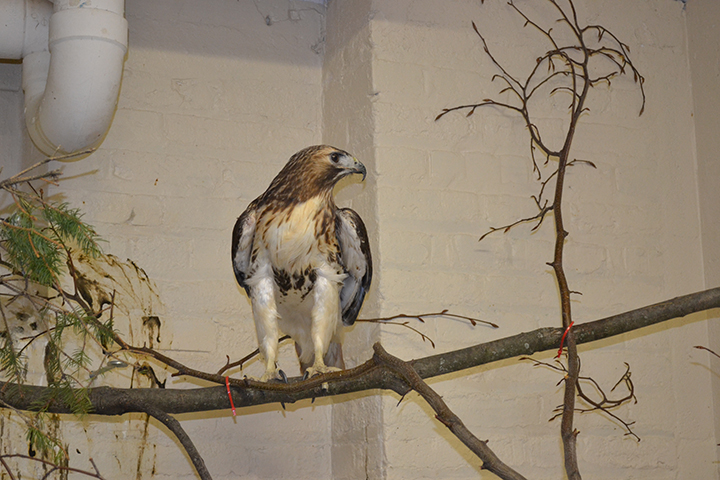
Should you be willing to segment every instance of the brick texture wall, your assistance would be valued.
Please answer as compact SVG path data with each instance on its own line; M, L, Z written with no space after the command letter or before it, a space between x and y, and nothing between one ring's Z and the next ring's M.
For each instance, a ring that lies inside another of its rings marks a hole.
M379 2L371 30L376 53L373 62L382 274L382 313L437 311L443 308L500 323L498 331L445 319L430 320L425 326L437 343L438 352L559 323L558 295L547 261L552 259L552 234L550 222L534 233L527 226L476 241L489 227L503 225L536 212L530 196L539 189L531 170L527 136L522 119L495 108L479 109L470 119L458 113L433 121L442 108L477 102L497 93L504 85L491 79L496 72L469 23L475 21L496 58L517 78L525 77L548 44L503 2L453 2L451 7L431 2ZM641 100L631 77L614 81L611 89L601 86L591 93L590 110L577 131L572 157L593 161L598 169L576 166L568 172L566 196L566 268L571 288L583 293L572 301L576 321L588 321L703 288L702 259L699 232L691 84L687 64L685 14L679 2L635 2L631 12L623 1L576 2L582 22L605 25L630 47L635 63L645 77L648 100L644 115L638 117ZM716 478L714 430L709 420L713 407L707 357L691 347L707 340L707 326L699 316L581 348L584 371L610 389L630 363L639 403L617 409L643 440L639 443L624 435L620 425L599 415L581 415L577 420L581 472L591 478ZM497 453L530 478L557 478L563 476L558 422L547 422L561 398L557 374L514 359L430 382L480 438L487 438ZM445 478L477 478L478 468L461 443L445 431L422 401L411 395L398 407L396 397L383 396L387 478ZM535 103L535 118L546 142L559 150L563 140L567 97L557 94L548 101ZM406 331L385 328L381 337L387 349L407 359L433 353L432 348ZM539 2L516 3L545 26L554 14ZM550 362L551 352L534 357Z
M449 310L500 324L497 330L447 318L430 318L417 327L433 338L436 348L404 328L358 324L346 334L347 359L354 365L368 358L377 339L393 354L409 360L559 323L558 292L550 268L553 239L550 222L533 233L527 225L477 241L489 229L535 213L530 195L537 193L523 121L505 111L486 107L467 119L461 112L433 121L441 109L494 96L501 86L470 22L475 21L494 55L518 78L528 73L545 44L503 1L331 0L328 5L294 0L249 1L127 0L130 40L118 110L103 146L88 158L64 165L66 179L54 193L85 211L87 220L109 241L106 251L137 262L155 282L163 306L160 345L168 354L199 369L216 371L228 355L237 359L257 346L249 303L234 281L229 259L231 226L250 200L260 194L292 153L307 145L326 142L351 151L370 168L365 184L343 183L337 191L339 203L357 208L369 224L376 274L363 317ZM688 15L682 2L667 0L576 0L580 22L605 25L627 44L646 82L647 106L639 118L640 94L630 76L594 90L576 136L572 157L594 162L597 170L579 164L568 171L566 197L566 269L572 289L583 293L572 301L576 322L584 322L705 288L702 233L714 228L700 222L697 169L693 90L688 49ZM460 442L450 435L418 396L383 393L303 402L283 408L271 405L243 410L234 420L228 411L179 416L215 478L356 479L491 478ZM586 478L718 478L712 376L708 354L691 347L709 342L707 317L693 316L580 348L584 371L609 389L630 364L638 402L615 410L643 440L628 438L620 424L597 414L578 415L580 468ZM561 399L557 373L512 359L430 381L452 409L509 464L531 479L563 478L559 422L547 422ZM136 416L62 423L73 463L82 469L93 456L104 475L114 478L196 478L188 461L158 423ZM537 122L549 144L560 147L567 98L558 94L537 104ZM517 0L517 5L547 25L555 16L542 2ZM284 347L279 361L286 372L298 374L292 347ZM173 389L200 386L198 381L169 378ZM2 105L16 105L19 94L3 92ZM107 381L126 387L130 379L119 374ZM262 369L254 362L244 372L256 376ZM23 444L20 429L13 426L17 445ZM534 357L551 362L553 351Z

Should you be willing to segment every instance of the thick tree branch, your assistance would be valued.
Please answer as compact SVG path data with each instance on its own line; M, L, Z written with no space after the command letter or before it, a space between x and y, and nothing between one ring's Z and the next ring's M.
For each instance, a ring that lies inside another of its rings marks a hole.
M232 385L234 404L239 407L281 402L292 403L303 399L344 394L375 389L388 389L404 395L409 388L372 359L350 370L314 377L303 382L298 378L289 379L289 385L275 384L268 386L252 381L234 380ZM229 400L224 386L190 389L127 389L104 387L90 389L88 393L95 415L120 415L131 412L147 412L149 405L169 414L174 414L229 409ZM429 378L509 358L557 349L563 332L562 328L546 327L478 345L414 360L409 362L421 378ZM698 312L720 307L720 288L714 288L663 302L573 327L577 345L603 339ZM0 382L0 400L20 410L30 410L32 406L46 392L46 387L22 386L18 393L6 383ZM72 413L67 406L58 401L48 406L49 413Z

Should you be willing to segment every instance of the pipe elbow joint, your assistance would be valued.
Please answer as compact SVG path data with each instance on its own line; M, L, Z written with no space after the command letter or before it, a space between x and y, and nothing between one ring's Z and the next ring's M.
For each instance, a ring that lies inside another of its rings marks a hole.
M23 87L25 91L25 111L26 123L30 136L37 148L47 155L67 154L98 146L106 135L115 112L120 89L124 59L127 51L128 24L122 13L122 7L117 11L87 7L59 9L56 3L56 10L50 19L49 52L37 52L27 55L23 61Z

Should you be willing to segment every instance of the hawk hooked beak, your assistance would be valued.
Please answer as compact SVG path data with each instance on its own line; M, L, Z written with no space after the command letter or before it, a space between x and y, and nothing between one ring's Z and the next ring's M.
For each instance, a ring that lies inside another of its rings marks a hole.
M355 173L362 174L362 181L364 181L366 177L367 172L366 168L363 163L359 162L358 160L353 157L354 163L353 167L351 169L352 173Z
M333 171L336 172L335 181L336 181L345 176L357 173L362 175L364 182L367 172L366 167L353 156L345 151L337 150L330 153L328 157L330 165L333 165Z

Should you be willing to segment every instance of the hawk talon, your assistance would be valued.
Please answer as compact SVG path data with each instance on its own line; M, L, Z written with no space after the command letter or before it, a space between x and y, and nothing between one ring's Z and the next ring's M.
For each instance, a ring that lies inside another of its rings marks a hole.
M274 370L267 370L263 375L258 378L251 378L260 382L269 383L288 383L287 377L285 373L280 369L276 369Z

